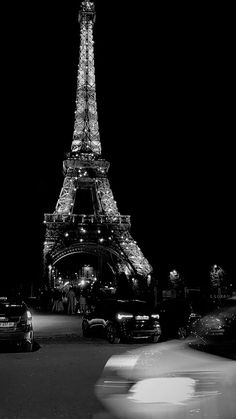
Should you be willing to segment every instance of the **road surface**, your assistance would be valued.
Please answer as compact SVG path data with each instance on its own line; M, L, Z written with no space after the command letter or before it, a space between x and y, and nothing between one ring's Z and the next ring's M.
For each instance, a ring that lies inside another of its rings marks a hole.
M35 333L35 347L33 352L25 353L3 348L0 353L0 419L99 419L102 415L102 407L94 394L94 385L102 371L105 364L111 355L121 353L129 349L133 349L144 344L124 344L112 345L100 338L83 338L81 331L81 319L80 315L71 316L58 314L43 314L35 312L33 316L33 321Z

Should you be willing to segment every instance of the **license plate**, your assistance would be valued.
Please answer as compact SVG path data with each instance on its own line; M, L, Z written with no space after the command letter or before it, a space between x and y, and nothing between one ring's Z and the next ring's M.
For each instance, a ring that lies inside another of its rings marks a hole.
M149 316L145 315L138 315L134 317L136 318L134 319L139 320L149 320Z
M6 322L2 323L1 321L0 326L1 327L7 327L5 328L9 327L13 327L14 326L14 322Z

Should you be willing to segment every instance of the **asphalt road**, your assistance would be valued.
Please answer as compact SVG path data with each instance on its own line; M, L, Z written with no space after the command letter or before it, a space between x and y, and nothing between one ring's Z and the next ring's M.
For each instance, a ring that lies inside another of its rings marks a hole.
M94 394L94 385L101 373L105 364L111 355L120 353L140 346L140 344L124 344L112 345L100 338L83 338L81 331L81 315L70 316L58 314L43 314L34 312L33 321L35 333L35 347L33 352L29 353L18 352L8 349L2 349L0 353L0 419L58 419L62 418L71 419L94 419L105 418L102 407Z

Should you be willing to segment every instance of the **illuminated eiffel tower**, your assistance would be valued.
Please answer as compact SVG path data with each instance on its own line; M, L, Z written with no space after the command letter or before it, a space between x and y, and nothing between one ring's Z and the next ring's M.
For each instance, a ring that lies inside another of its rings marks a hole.
M152 272L152 268L133 239L130 233L131 224L129 215L121 215L118 210L107 175L109 164L101 155L101 146L98 123L95 80L93 29L95 18L95 8L93 1L83 1L79 10L80 33L80 50L78 70L76 105L73 137L70 151L63 162L64 181L54 213L44 215L44 222L46 227L44 247L44 267L45 281L53 287L51 270L56 267L58 262L73 255L78 255L78 262L83 255L92 256L98 260L98 279L102 281L102 269L104 265L108 266L116 284L120 275L127 278L128 282L134 287L137 281L147 280Z

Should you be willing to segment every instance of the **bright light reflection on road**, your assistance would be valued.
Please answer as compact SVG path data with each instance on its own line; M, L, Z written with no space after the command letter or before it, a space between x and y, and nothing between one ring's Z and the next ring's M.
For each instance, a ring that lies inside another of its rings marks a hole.
M169 377L167 378L155 378L147 379L140 381L133 386L130 390L131 394L128 398L134 401L142 403L168 403L177 404L182 403L194 395L195 382L193 379L184 377L177 378L175 377Z

